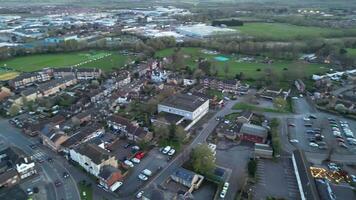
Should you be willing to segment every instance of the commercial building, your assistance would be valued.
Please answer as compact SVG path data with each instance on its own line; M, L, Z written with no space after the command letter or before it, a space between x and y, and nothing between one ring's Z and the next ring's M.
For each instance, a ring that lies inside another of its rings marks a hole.
M201 185L204 179L205 178L201 175L197 174L193 172L183 168L179 168L170 176L172 180L185 186L189 188L190 188L189 190L190 194L193 190L197 190Z
M193 25L186 25L178 27L176 29L177 32L187 37L200 38L205 38L210 37L216 35L224 35L235 34L236 32L236 30L227 28L225 28L210 26L203 24L197 24Z
M263 144L255 143L254 152L255 158L273 158L273 150L271 146L266 144Z
M264 127L252 124L246 123L244 123L241 128L240 131L240 138L243 140L252 142L257 143L265 143L266 140L268 135L268 130Z
M192 121L190 125L189 124L189 128L194 124L206 114L208 113L209 109L209 99L204 98L193 95L185 94L177 94L169 97L162 102L158 104L158 113L162 112L174 114L183 117L182 120L188 120Z

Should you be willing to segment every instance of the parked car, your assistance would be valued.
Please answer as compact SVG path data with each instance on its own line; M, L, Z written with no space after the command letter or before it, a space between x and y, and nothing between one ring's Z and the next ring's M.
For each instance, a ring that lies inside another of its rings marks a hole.
M175 154L175 149L171 149L168 153L169 156L171 156Z
M309 118L313 119L317 119L318 118L314 115L310 115Z
M141 191L137 193L136 198L138 199L142 198L142 197L144 193L144 191Z
M131 161L127 160L126 161L125 159L124 164L132 168L133 166L134 168L134 165Z
M304 124L305 127L312 127L312 124L308 123Z
M145 153L143 152L139 152L135 154L135 158L140 159L141 160L145 155Z
M147 176L151 176L152 175L152 171L148 170L149 169L144 169L141 173Z
M341 142L338 143L339 146L344 148L347 149L348 149L348 147L345 143Z
M292 127L296 127L296 125L292 123L287 124Z
M171 149L171 147L170 146L166 146L162 151L163 154L167 154Z
M143 174L139 174L138 177L140 180L144 181L148 180L148 177Z
M134 157L134 158L131 159L131 163L132 162L136 164L139 164L140 163L140 159Z
M29 196L33 194L33 190L31 188L27 188L27 193Z

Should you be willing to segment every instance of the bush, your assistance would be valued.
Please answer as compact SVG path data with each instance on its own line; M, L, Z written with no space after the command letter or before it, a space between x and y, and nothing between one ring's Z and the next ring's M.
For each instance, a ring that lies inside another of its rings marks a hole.
M257 161L255 160L250 160L248 163L248 173L250 177L254 178L256 176L257 166Z

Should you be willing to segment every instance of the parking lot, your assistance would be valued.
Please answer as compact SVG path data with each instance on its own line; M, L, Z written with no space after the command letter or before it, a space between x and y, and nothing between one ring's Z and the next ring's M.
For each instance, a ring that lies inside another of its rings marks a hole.
M254 199L260 200L265 199L270 196L286 199L300 199L298 190L297 183L293 168L291 158L282 158L277 162L270 160L260 159L258 160L257 169L257 183L252 188L253 193L254 195Z
M147 169L151 171L153 176L157 173L159 169L167 164L168 156L161 153L158 148L156 148L152 150L142 159L140 163L135 165L134 167L130 169L131 171L128 177L123 181L123 185L121 186L119 190L119 194L124 194L122 193L128 194L138 192L137 190L146 182L150 180L150 177L147 181L143 181L138 178L138 176L142 170Z
M333 152L343 154L354 154L356 149L356 145L347 142L347 138L340 124L348 124L349 129L353 132L355 132L356 128L354 123L350 120L341 117L337 117L323 113L313 114L317 119L310 118L310 115L302 116L298 118L289 119L287 120L289 125L288 127L289 137L290 141L296 145L300 148L306 151L325 153L329 152L332 149ZM335 131L340 132L340 134L337 138L335 135ZM332 120L332 124L331 124L330 120Z

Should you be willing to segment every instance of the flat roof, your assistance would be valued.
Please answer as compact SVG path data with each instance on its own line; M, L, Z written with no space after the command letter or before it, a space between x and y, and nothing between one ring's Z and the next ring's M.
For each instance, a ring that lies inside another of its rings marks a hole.
M177 94L169 97L159 104L162 105L175 108L192 112L194 111L207 101L209 100L207 99L202 97L194 96L196 95L181 94Z

